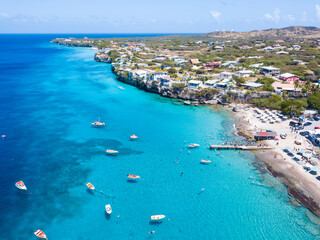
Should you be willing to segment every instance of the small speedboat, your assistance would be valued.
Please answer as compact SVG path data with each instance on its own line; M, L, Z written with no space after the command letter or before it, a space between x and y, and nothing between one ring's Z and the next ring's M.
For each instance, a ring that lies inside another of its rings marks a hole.
M95 190L95 187L93 185L93 183L92 185L89 181L87 184L86 182L86 185L89 189L94 190Z
M201 163L204 163L207 164L212 162L209 160L201 159Z
M112 209L110 204L106 204L108 205L105 205L106 212L109 214L113 213L112 212Z
M105 126L105 123L100 121L100 119L99 117L99 121L96 121L92 123L91 124L92 127L101 128Z
M106 154L113 155L115 155L119 153L118 151L114 150L106 150Z
M140 179L140 177L141 176L135 175L130 174L126 176L130 179Z
M120 88L118 89L125 90L123 87L119 86L117 87Z
M165 215L155 215L151 216L151 218L152 221L157 221L162 219L166 217Z
M134 140L139 139L137 138L139 137L134 134L130 136L131 141L132 140Z
M15 183L15 185L18 189L26 191L27 189L27 188L24 183L23 181L17 181L19 182Z
M38 230L33 233L39 238L43 239L47 239L46 234L42 231L38 229Z
M201 146L198 144L193 143L193 144L188 145L188 148L195 148Z

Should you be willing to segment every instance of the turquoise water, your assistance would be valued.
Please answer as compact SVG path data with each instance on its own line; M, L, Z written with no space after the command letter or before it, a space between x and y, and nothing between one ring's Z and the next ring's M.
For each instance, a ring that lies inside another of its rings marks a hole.
M291 206L284 186L268 174L260 174L253 154L234 151L225 151L220 154L208 149L209 143L220 143L233 134L233 121L226 110L184 106L176 100L166 99L154 94L147 93L117 81L107 64L93 62L94 51L86 48L60 48L48 41L55 36L45 35L1 35L0 42L2 53L0 60L1 75L0 80L0 134L6 134L8 138L0 140L0 157L1 161L0 176L0 239L34 239L33 231L39 228L45 232L49 239L320 239L320 227L311 220L315 219L305 208ZM163 214L168 217L160 224L150 224L150 215ZM29 189L28 193L20 192L14 187L14 182L22 179ZM104 129L91 128L90 123L100 118L107 123ZM127 182L126 174L139 174L141 178L137 183ZM105 155L105 149L119 150L119 155L115 157ZM114 211L110 217L106 216L104 206L110 203ZM98 189L92 193L84 185L89 181ZM194 142L201 144L198 149L187 149L186 145ZM213 160L211 165L198 164L201 158ZM139 141L128 141L131 134L139 136ZM147 234L154 229L155 234Z

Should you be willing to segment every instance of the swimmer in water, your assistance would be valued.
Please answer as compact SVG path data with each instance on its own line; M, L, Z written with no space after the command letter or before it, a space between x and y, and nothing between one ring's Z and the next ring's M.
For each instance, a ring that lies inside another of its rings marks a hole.
M155 233L155 231L151 231L151 232L148 233L151 234Z

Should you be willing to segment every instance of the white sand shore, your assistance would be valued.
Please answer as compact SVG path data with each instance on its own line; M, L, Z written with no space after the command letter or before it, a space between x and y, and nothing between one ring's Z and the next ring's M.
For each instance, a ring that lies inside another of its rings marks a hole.
M303 165L300 165L283 151L284 148L289 147L298 150L303 149L312 152L320 152L320 149L312 145L309 140L297 133L291 131L289 124L290 120L282 121L279 123L270 124L267 120L264 124L259 119L252 108L247 111L242 111L235 114L236 118L240 120L237 125L238 130L246 131L247 136L249 134L252 136L259 131L271 130L277 132L279 141L271 140L262 141L270 146L274 147L274 151L268 151L256 152L259 158L270 166L284 178L284 182L288 185L288 179L291 186L287 186L290 194L290 187L296 188L295 191L300 191L304 196L302 199L296 196L298 200L320 217L320 181L315 178L320 175L320 171L315 175L310 174L310 172L305 170L303 166L310 165L306 161L301 159L301 156L295 155L303 161ZM314 158L310 158L314 165L312 168L320 168L320 160ZM313 124L302 131L310 130L314 128L314 126L320 126L320 122L313 122ZM288 138L284 139L280 138L280 134L286 134ZM300 145L294 144L298 140L302 144ZM260 110L260 112L264 112L264 110ZM265 113L261 115L267 116ZM305 200L310 200L306 202Z

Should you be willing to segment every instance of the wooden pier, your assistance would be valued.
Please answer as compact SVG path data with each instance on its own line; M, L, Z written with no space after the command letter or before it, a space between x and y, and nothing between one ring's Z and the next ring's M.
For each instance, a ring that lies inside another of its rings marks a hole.
M268 150L275 149L272 147L267 147L249 146L233 145L210 145L210 149L213 150L227 150L231 149L236 150Z

